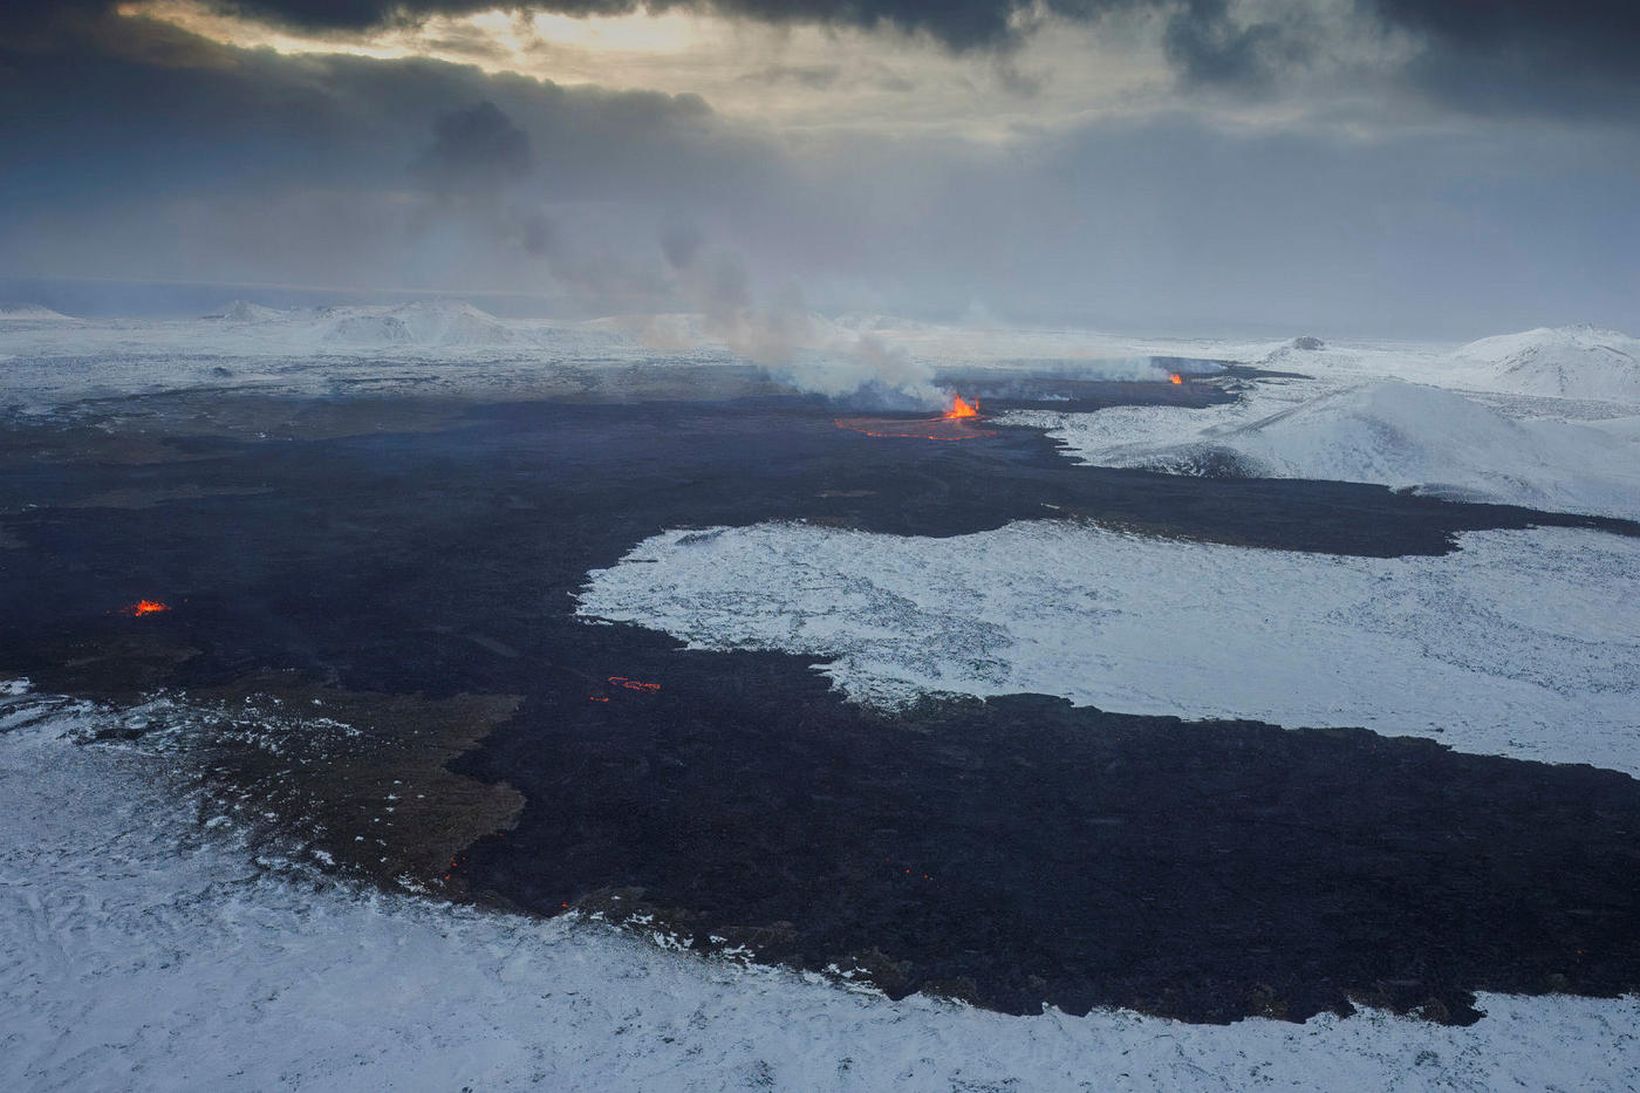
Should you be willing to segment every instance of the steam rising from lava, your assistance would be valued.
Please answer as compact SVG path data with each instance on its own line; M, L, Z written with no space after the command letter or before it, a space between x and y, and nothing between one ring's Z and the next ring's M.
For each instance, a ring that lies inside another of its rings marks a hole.
M995 431L978 426L976 422L981 412L978 399L970 400L953 393L949 408L934 418L849 417L833 419L836 426L879 438L904 438L943 441L956 441L995 436Z
M848 330L811 313L795 283L771 292L754 292L754 279L742 257L730 248L709 246L697 232L675 229L661 239L676 296L698 316L698 326L688 317L649 316L640 321L639 334L651 347L675 349L705 341L719 343L741 357L765 367L774 376L804 392L836 397L875 387L908 398L913 404L933 408L944 400L932 383L933 367L871 334Z

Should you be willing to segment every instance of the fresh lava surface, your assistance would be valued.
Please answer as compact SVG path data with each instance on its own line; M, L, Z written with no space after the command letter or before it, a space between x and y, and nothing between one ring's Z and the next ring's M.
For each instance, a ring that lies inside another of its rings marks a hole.
M979 399L969 400L953 394L951 406L938 417L926 418L850 417L834 419L834 425L880 438L904 438L946 441L973 439L995 435L994 431L978 427L974 422L981 416Z

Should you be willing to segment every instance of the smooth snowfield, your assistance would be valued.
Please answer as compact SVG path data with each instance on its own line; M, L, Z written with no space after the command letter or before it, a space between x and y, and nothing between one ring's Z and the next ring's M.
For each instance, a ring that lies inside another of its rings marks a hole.
M917 998L894 1004L773 970L709 963L567 921L542 922L355 890L347 883L251 862L232 840L233 824L201 827L168 784L163 761L124 746L77 746L62 737L65 728L119 716L77 704L24 697L0 701L0 1088L19 1090L499 1089L528 1087L589 1090L854 1089L1339 1089L1627 1088L1640 1079L1640 1000L1481 995L1487 1017L1471 1028L1445 1027L1371 1011L1296 1025L1253 1018L1229 1027L1193 1026L1122 1012L1014 1018Z
M1640 539L1574 529L1471 532L1447 556L1382 559L1332 556L1143 537L1095 525L1043 520L950 539L902 537L787 523L664 533L637 545L616 567L592 572L578 609L586 617L641 624L707 649L761 648L813 655L852 699L892 705L924 693L1044 693L1110 711L1201 718L1253 718L1287 726L1362 726L1386 735L1428 735L1462 751L1555 762L1581 762L1640 776L1640 614Z
M1115 407L1088 413L1023 412L1005 416L1001 422L1045 428L1080 462L1102 466L1139 467L1186 474L1223 466L1226 457L1245 475L1374 483L1459 499L1514 504L1537 509L1640 519L1640 444L1623 418L1586 423L1509 415L1481 402L1435 387L1386 379L1345 386L1302 380L1265 380L1243 393L1241 402L1200 409L1170 406Z

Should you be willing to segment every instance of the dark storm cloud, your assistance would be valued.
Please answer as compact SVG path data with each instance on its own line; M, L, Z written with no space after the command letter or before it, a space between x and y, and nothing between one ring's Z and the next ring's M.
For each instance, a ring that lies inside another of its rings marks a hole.
M1503 51L1519 48L1553 49L1580 56L1590 63L1625 67L1634 75L1636 46L1640 44L1640 6L1629 0L1401 0L1366 0L1367 4L1390 22L1425 32L1456 47L1478 51Z
M1271 21L1240 23L1232 16L1230 0L1185 0L1178 14L1168 21L1164 34L1164 46L1169 60L1190 80L1200 83L1257 87L1267 84L1286 69L1303 63L1314 51L1314 42L1300 16L1292 15L1287 23Z
M488 0L202 0L219 10L319 32L355 31L495 8L584 16L689 10L769 23L898 30L926 36L957 52L1006 50L1018 44L1039 10L1090 23L1120 13L1153 13L1160 19L1166 55L1184 79L1197 84L1257 89L1268 86L1288 70L1305 66L1334 35L1310 4L1250 5L1237 0L1026 0ZM1640 105L1640 2L1621 0L1344 0L1368 26L1410 34L1422 51L1403 76L1432 97L1472 110L1501 113L1615 114ZM0 23L22 26L70 22L110 9L112 0L12 0ZM815 86L822 86L824 74L814 73Z
M435 120L432 145L416 162L416 170L439 189L447 192L467 190L491 191L524 178L532 168L533 156L528 135L492 102L486 100L467 108L448 113Z
M583 313L704 311L752 353L788 344L803 306L955 315L976 304L1000 316L1181 332L1263 322L1323 333L1479 334L1565 320L1640 327L1640 274L1627 241L1640 232L1632 182L1640 171L1640 132L1592 126L1467 125L1335 140L1309 132L1230 131L1182 111L986 147L941 135L834 133L791 142L720 118L696 97L576 88L434 61L277 53L215 44L159 22L104 16L92 5L53 5L55 21L0 35L0 273L534 293L576 299ZM1288 43L1254 33L1235 4L1189 4L1207 41L1173 40L1176 61L1205 81L1289 64ZM1455 39L1441 55L1487 55L1484 37ZM1221 53L1245 59L1215 74L1207 62Z
M292 57L213 44L152 20L88 18L61 10L55 35L0 36L0 270L122 277L289 282L316 285L460 286L596 294L609 309L649 301L664 272L653 241L659 225L680 205L705 214L779 187L783 166L771 145L726 125L698 97L574 88L428 60L382 61L338 55ZM646 254L653 272L627 257Z
M1580 115L1640 116L1640 4L1630 0L1472 0L1358 0L1387 24L1413 32L1427 47L1410 72L1415 82L1441 99L1478 112Z

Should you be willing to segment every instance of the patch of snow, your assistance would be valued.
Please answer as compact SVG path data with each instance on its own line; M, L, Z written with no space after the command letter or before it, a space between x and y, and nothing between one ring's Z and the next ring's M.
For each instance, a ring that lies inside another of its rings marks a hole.
M1237 1089L1631 1088L1640 1078L1640 1000L1480 995L1481 1022L1459 1029L1368 1010L1344 1020L1327 1014L1300 1025L1254 1018L1229 1026L1196 1026L1119 1011L1012 1017L915 997L898 1003L771 969L666 952L571 918L543 921L360 889L289 864L251 865L228 833L201 832L166 780L164 760L124 747L69 744L74 714L0 738L0 996L0 1087L15 1089L525 1088L654 1090L1043 1088L1117 1090L1194 1088Z
M925 693L1045 693L1111 711L1199 718L1252 718L1289 726L1361 726L1386 735L1428 735L1462 751L1554 762L1584 762L1640 776L1640 613L1640 539L1568 528L1462 534L1459 550L1443 557L1355 558L1152 538L1093 525L1044 520L949 539L904 537L786 523L662 533L638 545L612 568L592 572L578 602L581 616L637 624L674 635L693 647L773 649L825 658L824 670L854 700L893 706Z

